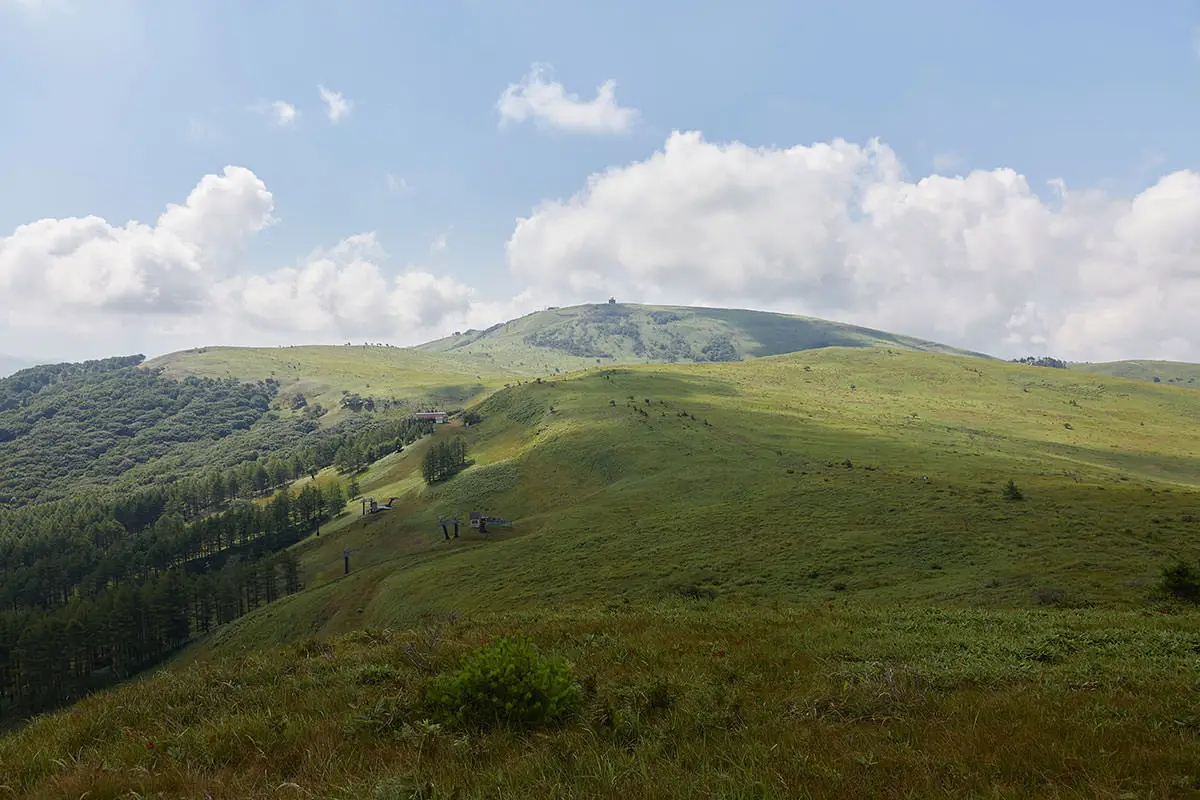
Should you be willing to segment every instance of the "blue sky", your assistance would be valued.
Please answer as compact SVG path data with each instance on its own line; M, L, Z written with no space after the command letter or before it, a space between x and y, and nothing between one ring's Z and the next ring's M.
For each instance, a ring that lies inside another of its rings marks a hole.
M359 338L407 343L493 316L620 291L628 301L715 302L845 317L993 351L1059 348L1077 358L1159 356L1200 358L1200 333L1181 311L1178 324L1145 331L1133 341L1116 329L1151 307L1119 308L1088 277L1054 275L1049 296L998 296L990 311L956 310L939 323L923 308L892 309L878 298L896 289L853 265L886 245L899 262L925 263L924 244L896 253L894 233L882 234L814 270L809 260L829 259L826 245L761 231L717 264L689 251L660 252L681 236L661 229L699 208L746 214L745 194L778 208L775 191L810 193L809 172L788 173L789 186L762 186L729 177L738 157L721 148L738 143L775 152L843 139L864 149L877 137L898 164L896 174L865 156L872 185L914 185L925 176L1014 171L1025 178L1029 194L1057 214L1051 180L1104 193L1107 211L1076 211L1101 231L1162 177L1199 168L1200 10L1195 3L741 2L233 2L229 0L0 0L0 85L4 91L0 146L0 243L0 287L16 298L19 277L62 256L62 242L33 258L28 237L17 252L15 230L28 223L94 215L115 228L135 220L151 225L171 203L182 204L201 179L230 165L248 169L270 192L272 224L257 225L213 274L213 282L241 279L302 266L357 233L375 235L365 255L390 298L365 327L327 296L322 325L289 327L277 313L268 325L251 311L211 329L145 302L50 304L0 328L0 353L89 357L106 348L143 350L208 343L206 334L232 344ZM708 161L725 182L635 236L628 227L674 201L664 195L646 213L636 203L581 197L573 211L564 202L587 189L590 176L647 164L675 131L698 132L715 147L682 166L702 186ZM497 103L508 86L521 84L535 64L547 64L539 79L586 104L610 80L616 107L631 113L625 128L564 126L537 114L502 125ZM1177 232L1195 221L1187 214L1166 232L1140 217L1126 226L1144 232L1118 272L1145 269L1146 252L1173 242L1151 271L1159 299L1195 288L1176 266L1196 243ZM947 285L947 298L967 306L958 276L980 273L979 258L943 253L929 275L906 272L905 286ZM1074 245L1040 254L1031 269L1082 270L1099 257ZM517 219L535 217L546 202L564 204L547 212L536 236L515 250ZM934 202L948 220L988 189L963 186L958 195ZM443 282L434 293L391 285L396 275L415 272ZM317 87L340 93L349 109L333 122ZM817 300L818 287L845 280L859 288ZM428 305L418 314L392 313L412 295ZM1041 323L1008 324L1032 304ZM273 102L295 108L290 124L281 126ZM966 280L986 298L992 287Z

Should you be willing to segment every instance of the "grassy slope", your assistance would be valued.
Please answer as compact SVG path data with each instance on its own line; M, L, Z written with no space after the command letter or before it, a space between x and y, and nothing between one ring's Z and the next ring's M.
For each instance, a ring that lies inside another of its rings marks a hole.
M279 381L281 398L301 391L311 403L318 402L333 412L329 416L336 419L343 390L367 397L407 399L415 404L458 405L468 403L503 385L512 376L511 372L468 357L434 355L403 348L364 346L299 346L284 348L256 348L210 347L178 352L150 360L147 367L164 367L166 376L234 377L248 382L272 377Z
M1172 555L1195 557L1200 514L1200 433L1191 424L1200 400L1186 389L1005 363L877 349L832 349L737 364L621 368L507 389L481 404L485 422L468 430L443 426L434 437L468 436L477 464L444 485L426 490L416 474L428 440L377 463L360 481L369 494L401 496L394 511L363 519L348 518L298 546L311 588L228 625L187 654L188 666L91 699L0 741L10 787L33 796L115 796L130 791L234 797L290 791L308 796L403 797L430 781L436 796L564 796L689 797L706 790L724 796L1187 796L1199 789L1200 719L1193 680L1199 615L1146 608L1148 586ZM422 657L446 668L467 647L516 629L571 657L589 687L583 717L565 728L532 738L421 728ZM478 508L517 522L488 542L469 532L447 546L434 526L437 515ZM403 627L455 609L466 616L436 637L418 632L351 633L328 649L288 643L373 626ZM1093 608L1030 610L1037 591L1048 588ZM1024 502L1004 502L999 489L1011 477L1027 491ZM340 575L345 547L353 549L351 576Z
M731 600L801 602L847 596L866 603L928 602L1005 607L1029 606L1036 590L1063 590L1076 601L1138 605L1161 566L1175 554L1195 555L1194 537L1200 530L1200 432L1188 423L1198 404L1188 390L980 360L876 350L832 349L738 364L624 368L506 390L481 405L486 421L474 429L442 428L437 437L468 435L477 465L443 486L426 490L419 480L419 462L427 441L383 460L359 481L369 495L402 497L394 511L361 520L300 546L311 589L225 628L202 654L354 628L408 622L424 611L534 608L548 603L653 600L695 586ZM518 522L486 543L471 533L446 546L436 525L437 515L483 510ZM1027 491L1024 503L1005 502L999 492L1010 476ZM343 548L353 548L354 572L341 577Z
M829 346L887 346L934 352L979 355L923 340L819 319L746 310L616 304L600 304L560 308L535 313L484 331L470 331L422 345L418 349L430 352L468 354L486 359L495 365L540 374L586 368L598 363L619 364L704 360L702 350L716 337L728 338L740 357L759 357ZM567 344L583 345L590 355L573 355L562 347ZM529 338L557 342L559 346L531 346Z
M1200 388L1200 364L1180 362L1143 360L1131 360L1105 363L1072 364L1070 368L1078 371L1153 382L1156 377L1163 383L1185 386L1189 388Z

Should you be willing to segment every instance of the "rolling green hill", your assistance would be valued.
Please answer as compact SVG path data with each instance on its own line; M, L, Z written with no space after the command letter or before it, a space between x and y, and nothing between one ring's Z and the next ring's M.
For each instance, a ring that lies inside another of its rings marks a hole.
M378 460L357 478L367 495L398 498L393 510L363 518L351 513L293 547L307 588L240 617L193 644L172 667L132 686L96 695L0 740L5 787L25 796L149 795L388 797L473 796L767 797L772 796L1190 796L1200 742L1193 675L1200 613L1160 602L1152 592L1164 566L1179 556L1195 561L1200 523L1200 396L1183 388L978 359L861 346L825 349L735 363L606 367L500 390L476 406L481 424L439 426L434 435ZM533 735L439 723L425 696L429 680L493 636L520 631L573 661L583 707L569 724ZM428 446L461 436L475 464L448 481L427 488L419 473ZM436 518L475 510L511 519L514 526L444 542ZM1024 493L1019 501L1004 496L1009 479Z
M480 331L471 330L417 347L419 351L470 355L500 367L538 374L579 369L602 364L701 362L725 362L831 346L858 347L881 346L931 352L982 355L911 337L817 319L747 310L617 304L599 304L549 309Z
M1095 374L1100 374L1129 379L1162 383L1193 388L1200 388L1200 364L1181 362L1142 360L1129 360L1104 363L1088 363L1072 364L1069 369Z
M1200 433L1189 421L1200 407L1191 391L1057 370L894 350L833 348L735 364L608 368L502 391L477 407L485 422L470 429L441 429L436 437L466 435L477 465L445 484L425 489L418 470L424 443L384 459L359 480L366 493L404 498L394 512L354 523L301 549L312 589L261 614L248 617L217 635L214 650L411 621L423 610L531 609L552 602L651 601L696 587L742 602L807 602L838 596L874 603L925 602L1025 608L1041 597L1067 597L1074 603L1139 604L1162 566L1176 554L1195 555L1193 537L1200 532ZM517 520L490 543L471 537L444 548L435 519L474 509ZM1012 477L1029 495L1020 504L1004 501L1000 489ZM342 549L354 549L358 570L346 580L340 575Z

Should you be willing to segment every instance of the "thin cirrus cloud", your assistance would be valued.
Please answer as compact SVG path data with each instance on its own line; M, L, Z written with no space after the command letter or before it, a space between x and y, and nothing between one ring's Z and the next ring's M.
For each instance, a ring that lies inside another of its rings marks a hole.
M345 98L342 93L331 90L319 84L317 88L321 99L326 104L326 115L330 122L336 124L342 119L350 114L353 109L353 103Z
M615 96L616 81L609 80L599 86L595 98L583 101L577 94L567 92L562 83L552 80L550 66L535 63L520 82L511 84L504 90L496 104L501 127L531 121L541 126L577 133L609 133L622 134L630 131L639 114L636 109L619 106Z

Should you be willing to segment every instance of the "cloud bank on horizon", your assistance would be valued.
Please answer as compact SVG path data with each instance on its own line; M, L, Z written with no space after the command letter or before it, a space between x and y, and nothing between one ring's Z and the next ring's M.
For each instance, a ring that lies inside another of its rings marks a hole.
M239 255L247 240L273 224L272 192L249 168L232 166L203 177L182 204L170 204L153 225L132 221L119 226L96 217L38 220L0 239L0 296L9 321L32 331L47 325L86 334L112 325L137 326L178 336L252 342L367 340L412 343L469 325L482 326L550 304L600 301L613 294L632 302L694 302L785 311L850 321L990 352L1043 353L1087 361L1136 356L1200 360L1196 310L1200 305L1200 174L1186 170L1166 175L1131 199L1056 186L1053 200L1039 197L1020 174L1007 168L909 180L897 155L886 144L837 141L775 149L706 141L699 132L677 132L645 159L590 176L575 197L543 203L517 222L507 244L507 263L516 289L510 298L485 299L474 288L416 265L394 270L373 232L357 233L288 265L260 274L240 271Z

